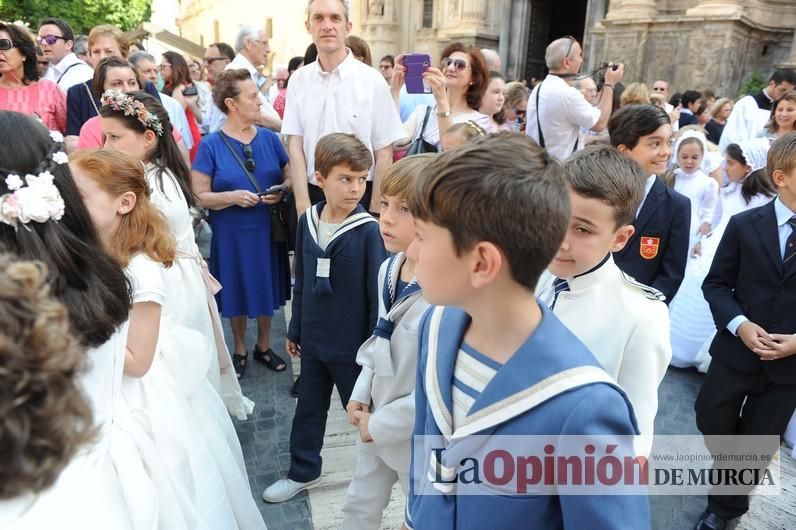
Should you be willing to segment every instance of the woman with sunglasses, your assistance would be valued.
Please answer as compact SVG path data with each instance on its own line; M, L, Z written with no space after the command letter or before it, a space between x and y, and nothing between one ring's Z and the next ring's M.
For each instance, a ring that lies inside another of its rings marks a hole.
M66 103L64 95L54 82L40 78L38 69L35 43L26 29L14 24L0 22L0 110L8 110L34 116L40 119L48 129L64 133L66 125Z
M485 130L490 130L490 118L478 111L487 88L488 80L488 72L484 56L478 48L468 47L459 42L448 45L442 52L441 70L430 66L422 76L431 88L436 105L428 113L428 120L422 134L424 140L440 149L440 139L450 126L456 123L472 121ZM429 108L425 105L419 105L404 124L408 137L413 141L420 137L423 122ZM402 64L403 56L399 56L396 60L391 89L397 107L400 108L398 101L401 88L404 83L406 69Z
M513 132L525 133L526 115L528 102L529 92L528 88L521 82L515 81L507 84L505 91L504 112L506 120L506 124L510 125Z
M257 341L253 349L254 359L277 371L283 371L287 365L270 347L271 321L274 311L283 306L290 291L286 244L272 241L270 206L283 200L284 192L267 193L270 187L289 183L288 158L276 134L255 124L261 119L259 92L248 71L243 68L222 71L213 88L213 102L228 118L222 129L203 138L193 165L192 184L199 205L210 210L209 220L212 230L210 271L224 286L217 296L219 308L223 316L231 319L235 350L233 360L238 375L242 377L249 361L245 339L248 318L256 318L258 327Z
M175 262L165 271L166 291L164 311L174 323L190 328L203 334L214 348L208 375L208 379L223 399L229 412L244 420L254 405L242 395L224 339L220 319L214 298L209 294L217 284L206 272L206 267L195 241L190 209L196 202L190 187L190 170L181 154L173 135L173 128L167 112L155 98L144 92L107 91L103 94L100 115L101 126L105 137L105 147L123 152L141 161L145 168L145 174L151 193L150 199L165 217L177 244Z

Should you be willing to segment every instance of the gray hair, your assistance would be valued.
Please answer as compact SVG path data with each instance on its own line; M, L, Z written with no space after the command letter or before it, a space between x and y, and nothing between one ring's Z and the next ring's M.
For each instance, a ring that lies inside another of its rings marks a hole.
M551 42L546 49L545 56L546 67L551 70L559 70L563 65L564 59L568 57L567 50L571 54L574 43L572 38L568 37L562 37Z
M496 50L487 48L483 48L481 51L486 61L487 66L489 71L495 71L499 72L501 69L501 58Z
M264 33L264 29L253 25L244 25L239 30L235 42L235 52L240 53L245 47L246 41L255 41L259 39L260 34Z
M88 53L88 36L84 35L80 35L76 37L72 50L75 54L84 55Z
M137 69L141 62L147 60L153 63L156 63L155 57L147 52L142 51L138 51L129 55L128 60L132 67Z
M343 5L344 9L344 16L346 21L350 20L349 19L349 15L350 9L349 4L350 4L349 0L340 0ZM314 0L308 0L307 3L307 17L309 17L309 14L310 8Z

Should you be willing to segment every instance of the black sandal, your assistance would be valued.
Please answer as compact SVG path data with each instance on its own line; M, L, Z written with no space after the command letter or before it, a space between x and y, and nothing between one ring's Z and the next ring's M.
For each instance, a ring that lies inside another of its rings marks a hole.
M280 372L286 370L286 362L281 358L269 347L265 352L260 351L256 345L254 346L253 353L254 360L263 363L270 369L277 372Z
M248 353L242 354L236 353L232 355L232 363L236 373L238 379L242 379L245 373L248 363Z

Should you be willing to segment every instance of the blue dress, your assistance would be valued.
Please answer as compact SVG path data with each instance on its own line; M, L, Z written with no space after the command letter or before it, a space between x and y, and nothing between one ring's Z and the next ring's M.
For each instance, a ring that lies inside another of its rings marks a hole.
M210 271L221 283L222 289L216 296L220 312L224 317L247 316L251 318L270 316L285 303L289 292L289 269L286 244L271 242L271 220L268 206L262 203L248 209L235 205L219 210L210 210L209 221L212 228ZM204 137L199 146L192 168L211 177L212 192L222 192L242 189L255 192L254 187L218 132ZM283 182L282 169L289 160L276 134L259 126L251 145L255 168L253 172L261 191ZM242 142L227 136L228 141L241 161L245 161Z

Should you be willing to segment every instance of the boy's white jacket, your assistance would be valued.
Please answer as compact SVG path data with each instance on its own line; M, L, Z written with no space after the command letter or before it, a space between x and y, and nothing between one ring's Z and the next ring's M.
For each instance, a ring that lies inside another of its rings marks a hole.
M372 335L360 348L357 355L357 363L363 367L351 395L352 400L371 404L372 415L368 426L373 442L359 445L363 450L376 453L392 468L398 470L408 470L410 466L410 443L415 413L414 392L416 377L418 338L418 328L421 318L429 305L422 297L422 291L418 291L395 303L389 312L384 298L394 291L401 266L406 258L400 253L382 264L379 273L379 320L392 320L393 328L389 341Z
M672 356L668 308L663 301L663 295L654 289L639 283L623 273L609 256L604 264L592 272L572 278L566 278L570 290L559 293L553 312L586 346L626 393L634 409L640 434L653 435L654 421L658 406L658 387L664 376ZM548 307L553 303L553 282L556 277L546 269L542 274L536 288L537 298Z

